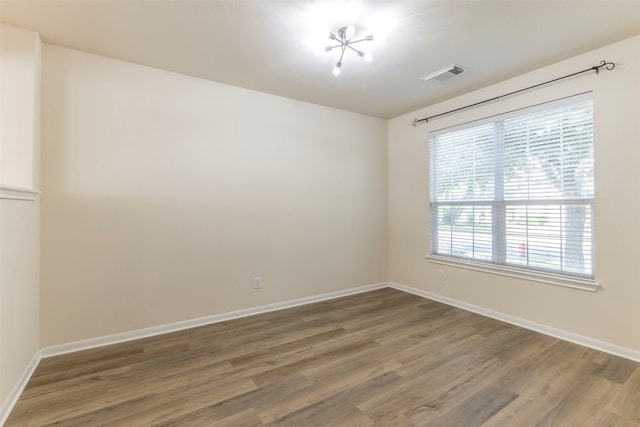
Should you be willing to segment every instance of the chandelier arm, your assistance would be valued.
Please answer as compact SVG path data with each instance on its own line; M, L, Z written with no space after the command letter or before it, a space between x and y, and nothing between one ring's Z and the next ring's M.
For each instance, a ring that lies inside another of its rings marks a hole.
M358 40L352 41L351 41L347 44L353 44L358 43L364 41L371 41L367 38L369 37L371 36L369 36Z
M328 49L329 47L331 51L332 49L344 46L344 44L338 44L334 46L327 46Z
M345 46L358 54L360 54L361 50L360 52L358 49L356 49L349 45L347 45Z
M343 59L346 48L347 46L348 48L348 44L343 44L342 46L342 50L341 55L338 62L340 62L341 63Z

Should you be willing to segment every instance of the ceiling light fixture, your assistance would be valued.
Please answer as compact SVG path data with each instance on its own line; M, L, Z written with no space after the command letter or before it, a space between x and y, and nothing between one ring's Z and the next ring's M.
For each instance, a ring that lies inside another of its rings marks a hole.
M326 46L325 49L328 52L335 48L341 48L341 55L333 70L333 75L337 76L340 74L342 66L342 61L346 50L349 49L355 52L367 62L371 62L374 58L369 54L355 48L351 45L365 41L373 41L373 35L369 35L363 38L355 40L352 40L356 32L355 26L347 26L339 29L337 37L334 33L329 33L329 39L337 42L339 44Z

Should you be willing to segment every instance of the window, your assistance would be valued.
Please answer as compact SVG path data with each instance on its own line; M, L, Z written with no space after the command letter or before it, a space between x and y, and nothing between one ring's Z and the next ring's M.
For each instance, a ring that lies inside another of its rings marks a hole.
M593 158L593 104L591 94L585 94L430 133L430 198L432 255L454 260L469 261L563 275L584 279L593 279L593 213L594 191Z

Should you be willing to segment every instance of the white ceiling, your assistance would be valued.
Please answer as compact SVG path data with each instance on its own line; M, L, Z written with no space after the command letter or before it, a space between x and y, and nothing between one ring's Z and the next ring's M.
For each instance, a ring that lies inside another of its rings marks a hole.
M640 33L640 0L612 1L544 1L364 0L351 2L324 0L210 0L199 1L156 0L0 0L0 19L5 23L39 32L43 42L58 45L277 95L384 118L390 118ZM368 64L352 52L346 54L341 76L335 78L331 72L339 54L336 50L315 55L308 43L309 37L350 24L362 29L372 28L371 20L383 14L391 28L387 39L359 45L374 55L374 61ZM440 85L424 83L419 78L453 63L463 66L467 72ZM585 69L597 64L584 64Z

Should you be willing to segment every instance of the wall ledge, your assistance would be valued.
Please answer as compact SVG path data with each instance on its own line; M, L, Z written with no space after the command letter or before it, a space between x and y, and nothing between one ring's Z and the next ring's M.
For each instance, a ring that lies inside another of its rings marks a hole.
M0 184L0 199L16 200L35 201L38 197L42 191L27 188L4 185Z

